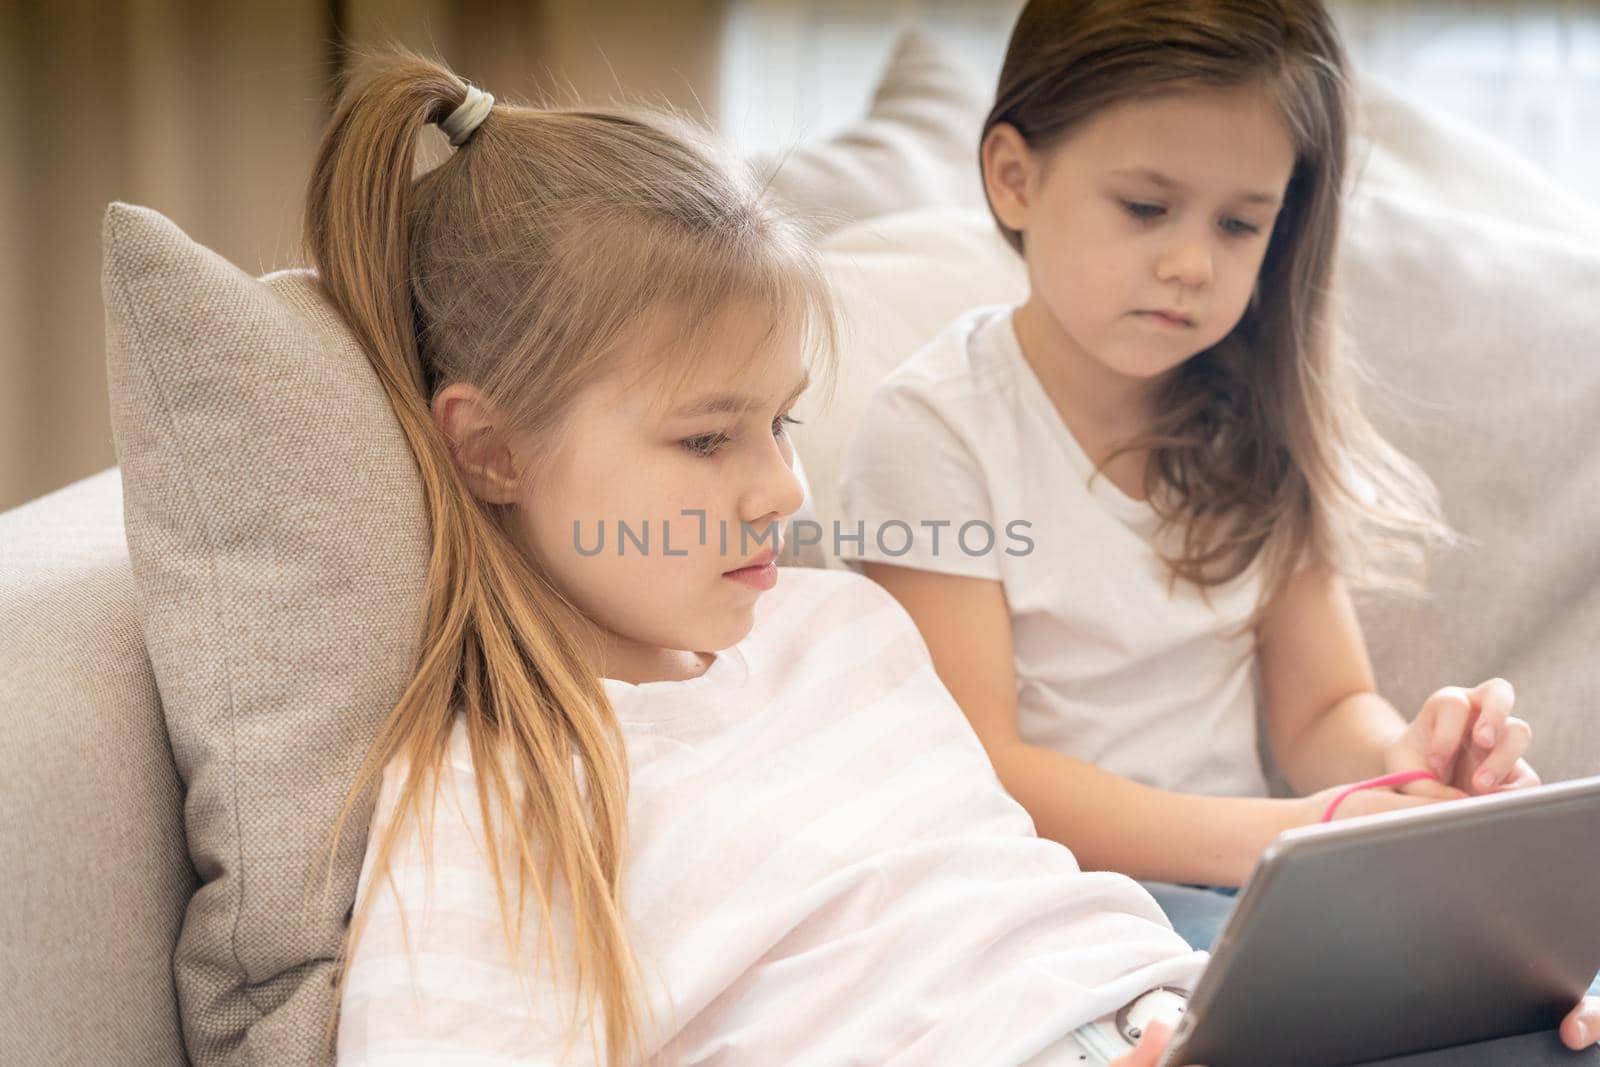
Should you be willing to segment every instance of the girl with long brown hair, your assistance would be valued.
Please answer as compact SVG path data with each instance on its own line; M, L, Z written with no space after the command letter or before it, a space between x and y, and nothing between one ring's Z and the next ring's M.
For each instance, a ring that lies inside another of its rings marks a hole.
M1429 543L1449 539L1429 479L1378 435L1358 406L1352 365L1337 336L1333 288L1350 125L1346 60L1332 19L1316 0L1033 0L1017 19L981 140L980 163L990 209L1004 237L1025 261L1031 290L1022 304L973 310L882 382L860 423L840 492L847 518L867 529L849 555L908 608L1009 791L1031 812L1040 833L1069 845L1084 865L1142 878L1196 947L1207 948L1257 858L1280 831L1323 818L1342 784L1411 777L1402 788L1360 792L1332 811L1337 818L1538 784L1523 756L1531 735L1504 680L1437 690L1409 723L1378 692L1346 585L1415 583ZM1275 763L1296 797L1273 799L1258 751L1258 713ZM873 537L890 522L915 536Z

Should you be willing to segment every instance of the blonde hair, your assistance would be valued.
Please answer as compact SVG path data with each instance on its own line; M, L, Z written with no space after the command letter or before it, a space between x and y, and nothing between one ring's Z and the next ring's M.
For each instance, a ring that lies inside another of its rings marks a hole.
M1098 111L1120 101L1197 88L1258 88L1278 105L1295 144L1296 156L1283 205L1260 270L1257 294L1230 335L1175 369L1159 387L1152 431L1112 454L1149 449L1144 488L1166 527L1182 529L1182 549L1168 562L1172 575L1206 588L1231 580L1262 558L1265 581L1255 620L1305 562L1325 564L1368 587L1420 588L1429 543L1450 541L1433 485L1423 471L1384 440L1359 408L1355 384L1362 369L1337 343L1332 291L1347 171L1350 116L1347 61L1332 19L1316 0L1033 0L1021 12L1011 37L983 137L998 123L1011 124L1033 150L1047 152ZM1006 239L1021 253L1024 240L997 220Z
M536 440L557 434L573 396L617 364L629 330L651 311L668 311L692 334L732 301L755 301L831 359L832 323L820 268L802 233L767 206L746 175L724 166L693 130L666 115L497 104L468 140L431 172L413 176L418 134L462 104L468 86L442 63L393 47L365 57L372 71L345 87L319 148L305 202L304 241L322 284L373 364L416 459L431 526L431 549L415 673L373 743L334 825L334 842L367 786L395 759L409 768L385 835L369 844L374 887L389 870L391 852L407 815L421 818L425 782L437 784L456 710L463 712L504 935L519 977L526 889L534 888L554 964L560 965L551 902L559 887L570 901L574 1036L580 1011L611 1064L627 1061L645 1040L637 967L628 943L622 896L629 771L618 723L601 684L585 621L520 542L512 506L487 504L468 490L430 413L431 399L447 384L466 381ZM505 838L517 860L517 904L508 901L490 800L506 813ZM368 894L341 947L334 997L337 1005L375 893Z

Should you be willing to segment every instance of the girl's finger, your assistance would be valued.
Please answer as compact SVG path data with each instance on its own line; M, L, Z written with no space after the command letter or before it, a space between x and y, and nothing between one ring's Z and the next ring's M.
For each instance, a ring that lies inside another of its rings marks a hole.
M1475 687L1468 695L1469 701L1479 709L1474 726L1473 741L1483 748L1493 748L1504 735L1504 728L1515 702L1514 690L1509 682L1501 678L1492 678Z
M1537 786L1542 784L1540 777L1524 760L1518 760L1509 773L1493 791L1500 792L1509 790Z
M1424 704L1419 716L1431 718L1425 755L1430 769L1444 777L1453 763L1464 739L1462 735L1472 709L1467 692L1459 687L1446 687L1435 692Z
M1600 998L1592 997L1584 997L1562 1022L1559 1031L1562 1040L1570 1049L1579 1050L1600 1042Z
M1518 788L1522 788L1542 785L1542 779L1525 760L1519 760L1514 767L1508 786Z
M1449 800L1465 798L1469 794L1444 782L1425 779L1419 779L1405 784L1398 789L1401 794L1432 799Z
M1501 740L1482 761L1474 772L1471 783L1474 790L1481 792L1492 789L1504 783L1505 779L1510 775L1531 741L1531 728L1522 719L1510 718L1505 723L1501 731Z

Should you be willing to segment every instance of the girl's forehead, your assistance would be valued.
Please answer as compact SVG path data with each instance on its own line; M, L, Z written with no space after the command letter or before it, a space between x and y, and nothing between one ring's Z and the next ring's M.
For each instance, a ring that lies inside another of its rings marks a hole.
M809 382L801 332L765 309L728 308L689 329L667 325L653 334L643 330L640 342L619 361L616 372L606 377L604 401L637 416L657 418L728 414L780 405Z
M738 416L754 411L767 411L785 407L799 396L809 384L809 372L798 354L798 345L775 345L761 351L741 355L736 353L724 360L708 359L693 368L678 382L665 382L650 394L648 406L654 415L670 418L694 418L722 414Z
M1188 171L1191 175L1225 173L1266 183L1286 181L1295 159L1295 146L1288 124L1275 102L1264 91L1248 89L1196 89L1122 101L1098 111L1060 145L1080 165L1106 170L1152 171L1175 180L1183 175L1168 172Z

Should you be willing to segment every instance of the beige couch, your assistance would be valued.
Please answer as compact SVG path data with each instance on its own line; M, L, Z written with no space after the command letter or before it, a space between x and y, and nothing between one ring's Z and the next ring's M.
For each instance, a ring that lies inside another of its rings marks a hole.
M360 841L345 856L345 896L304 927L282 914L257 927L252 909L279 906L270 872L305 863L295 824L299 786L247 777L249 737L205 716L211 691L177 668L210 669L232 618L181 587L160 585L150 441L171 428L141 425L132 341L114 356L119 450L130 479L115 467L0 516L0 810L6 871L0 877L0 1045L5 1063L311 1063L330 947L350 897ZM1367 176L1352 210L1344 275L1348 332L1402 399L1381 410L1384 427L1439 480L1452 519L1474 542L1439 563L1431 600L1366 602L1362 611L1385 688L1408 711L1434 685L1503 673L1515 680L1536 735L1531 761L1550 780L1600 772L1600 661L1600 462L1587 436L1600 421L1599 213L1471 136L1373 89L1367 97L1372 135ZM845 362L831 407L803 412L799 441L819 520L834 515L834 480L853 418L872 383L954 313L973 303L1021 297L1021 273L983 217L968 167L985 95L928 40L903 41L870 116L843 138L796 152L776 178L778 191L831 228L823 247L847 324ZM255 785L254 805L283 821L282 850L257 838L251 866L234 869L209 840L239 815L239 784ZM119 208L108 219L108 238L184 240L157 217ZM141 272L126 244L118 248L120 316L139 310ZM175 978L180 943L221 922L218 956L188 951ZM266 288L314 320L307 296L281 277ZM341 720L340 751L359 751L366 720ZM381 710L392 676L352 686ZM399 539L397 570L417 565L415 530ZM178 537L193 513L171 510L162 536ZM255 637L292 650L295 631ZM209 777L222 754L234 759L228 779ZM403 653L406 626L392 625L387 640ZM307 655L305 671L344 668ZM263 953L283 962L261 971L251 963ZM321 624L309 608L294 626ZM266 664L292 676L300 663Z

